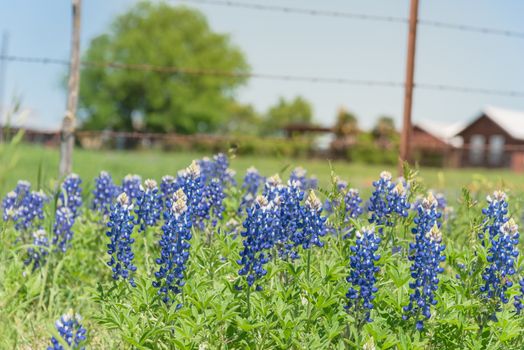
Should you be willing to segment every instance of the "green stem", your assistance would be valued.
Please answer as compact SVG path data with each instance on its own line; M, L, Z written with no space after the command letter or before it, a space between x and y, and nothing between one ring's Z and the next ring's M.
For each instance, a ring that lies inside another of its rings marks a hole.
M307 250L307 262L306 273L306 277L309 284L310 281L310 273L311 255L311 248Z
M249 286L247 286L247 314L246 318L249 318L250 316L250 311L251 307L250 302L250 293L251 287Z

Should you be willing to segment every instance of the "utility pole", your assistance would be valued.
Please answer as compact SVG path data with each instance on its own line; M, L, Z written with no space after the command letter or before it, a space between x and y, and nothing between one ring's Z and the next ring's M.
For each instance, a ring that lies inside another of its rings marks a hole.
M404 99L403 122L400 145L399 171L399 175L402 175L402 162L410 160L411 135L412 131L411 118L413 97L415 58L416 39L418 15L418 0L411 0L410 9L408 41L408 47L406 67L406 74Z
M0 54L0 115L0 143L3 142L4 135L3 126L5 122L4 115L7 115L8 111L5 103L4 92L6 84L6 70L7 62L8 44L9 36L7 32L4 32L2 38L2 42Z
M72 0L72 14L73 20L71 46L70 64L70 68L68 84L68 93L66 111L62 122L59 173L60 177L64 177L72 172L72 156L74 144L74 136L79 89L80 69L80 34L81 12L81 0Z

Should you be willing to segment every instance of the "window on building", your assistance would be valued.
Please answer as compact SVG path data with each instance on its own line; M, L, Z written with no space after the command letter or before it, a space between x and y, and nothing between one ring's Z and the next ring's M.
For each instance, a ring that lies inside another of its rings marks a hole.
M475 165L479 165L482 164L484 156L485 138L483 135L474 135L471 137L470 144L470 151L469 156L471 164Z
M489 142L489 155L488 160L490 165L495 165L493 166L501 165L503 160L505 139L503 135L491 135Z

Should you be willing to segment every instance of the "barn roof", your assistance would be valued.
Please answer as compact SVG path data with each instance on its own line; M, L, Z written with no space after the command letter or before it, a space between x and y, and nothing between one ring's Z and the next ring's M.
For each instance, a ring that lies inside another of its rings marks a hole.
M498 107L490 106L483 109L483 114L501 127L511 136L516 139L524 140L524 111L520 111L510 110Z
M465 125L463 122L447 123L430 120L424 120L418 121L413 125L418 127L428 133L443 141L448 144L457 147L461 145L460 141L456 139L456 136L459 131L462 130Z

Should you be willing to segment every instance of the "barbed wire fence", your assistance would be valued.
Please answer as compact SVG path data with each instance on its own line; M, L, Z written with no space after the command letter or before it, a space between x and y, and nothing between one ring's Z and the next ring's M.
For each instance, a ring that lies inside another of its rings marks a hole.
M278 74L267 72L239 72L218 70L211 67L204 68L156 65L148 62L126 63L122 62L84 61L80 60L80 65L85 69L117 69L148 72L170 75L175 74L193 76L211 76L229 78L243 78L301 82L315 84L349 85L353 86L368 87L407 88L410 82L386 80L358 79L347 77L337 77L310 75ZM381 22L402 25L409 25L410 18L331 10L324 10L300 7L277 6L259 3L223 0L172 0L171 2L210 6L217 6L248 11L255 11L267 13L279 13L289 15L300 15L337 18L347 20ZM412 82L412 88L417 89L497 96L524 98L524 90L501 89L484 87L463 86L444 83L430 82ZM483 35L499 36L517 40L524 39L524 32L499 28L478 26L425 19L416 19L416 25L456 31L467 32ZM5 50L0 53L0 63L12 62L17 63L70 66L70 60L51 57L9 55Z

